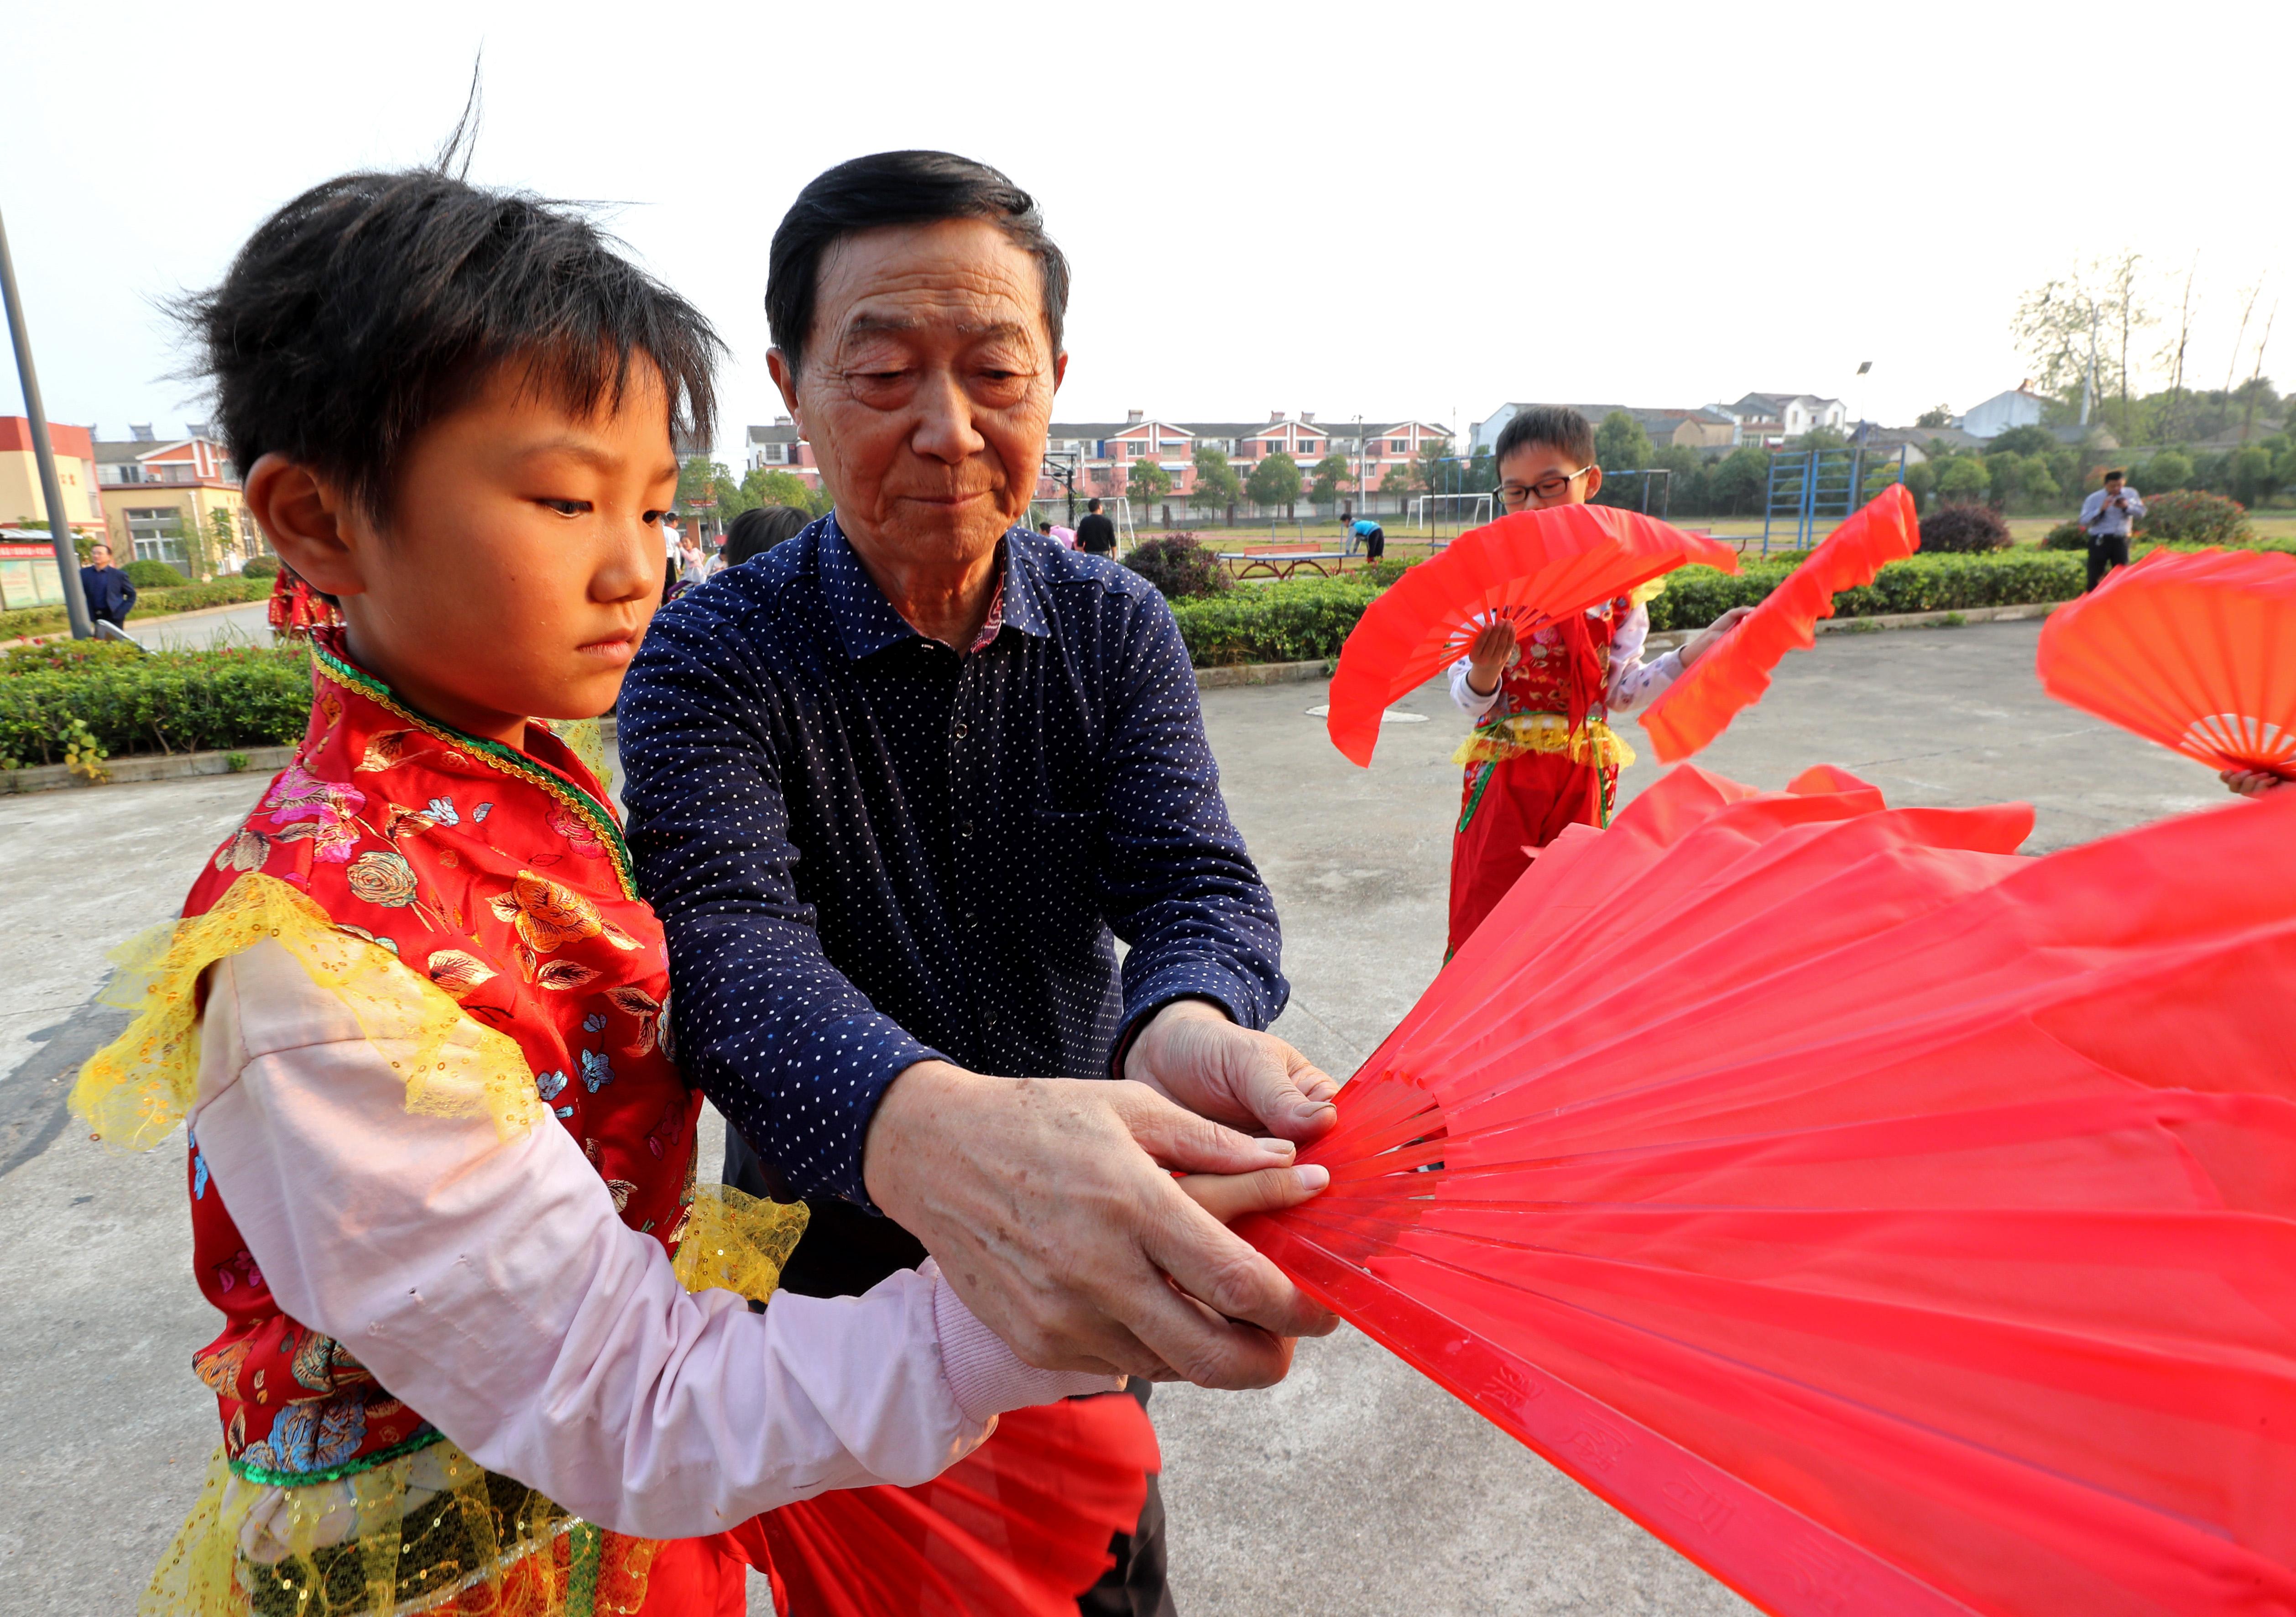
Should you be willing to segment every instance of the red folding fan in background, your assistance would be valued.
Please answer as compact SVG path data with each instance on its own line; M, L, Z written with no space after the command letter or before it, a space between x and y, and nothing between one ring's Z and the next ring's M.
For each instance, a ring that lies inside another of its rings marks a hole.
M2056 610L2043 627L2037 670L2049 694L2218 769L2268 772L2296 779L2296 556L2280 553L2210 550L2194 553L2155 552L2132 566L2113 570L2097 590Z
M1108 1570L1111 1536L1136 1528L1145 1498L1146 1475L1161 1468L1154 1435L1144 1411L1129 1398L1105 1396L1006 1413L988 1441L940 1476L916 1488L875 1487L828 1492L758 1517L722 1538L751 1565L772 1571L787 1617L1073 1617L1078 1597Z
M1327 732L1342 754L1366 767L1378 738L1381 716L1388 705L1456 661L1480 629L1503 615L1524 633L1602 603L1690 562L1735 573L1739 563L1733 547L1628 511L1595 505L1569 505L1514 513L1463 535L1442 553L1409 570L1367 609L1344 644L1330 689Z
M1332 1168L1332 1186L1306 1206L1238 1227L1325 1303L1765 1609L1783 1614L2253 1613L2296 1611L2296 792L2180 818L2036 859L2013 856L2030 811L1894 809L1847 776L1815 771L1786 793L1757 793L1683 767L1640 796L1606 832L1574 826L1548 848L1341 1095L1339 1126L1302 1156Z
M1898 483L1857 512L1814 549L1755 609L1639 715L1661 762L1677 762L1710 744L1742 710L1758 702L1769 686L1769 673L1789 651L1813 646L1815 623L1833 615L1834 595L1870 582L1884 564L1913 554L1919 547L1918 519L1910 494Z

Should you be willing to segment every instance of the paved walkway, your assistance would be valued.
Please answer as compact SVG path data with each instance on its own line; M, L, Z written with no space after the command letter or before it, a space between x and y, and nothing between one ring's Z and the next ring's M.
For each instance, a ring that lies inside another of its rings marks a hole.
M0 1293L12 1301L10 1353L0 1357L0 1613L67 1616L125 1612L191 1502L216 1433L187 1367L215 1326L185 1276L183 1159L173 1150L113 1157L62 1120L64 1077L115 1022L88 1007L108 947L167 914L259 784L223 777L0 800ZM1744 1613L1735 1597L1361 1337L1304 1343L1292 1380L1266 1393L1235 1396L1162 1388L1153 1407L1166 1448L1174 1580L1186 1617ZM1293 999L1278 1029L1336 1074L1351 1071L1431 979L1443 947L1445 882L1458 776L1447 760L1464 727L1433 685L1401 703L1431 722L1386 726L1372 769L1353 768L1324 739L1321 684L1211 691L1203 702L1229 800L1283 909ZM1902 802L1972 803L2023 796L2039 807L2038 850L2223 800L2204 770L2047 702L2031 677L2034 622L1828 638L1783 669L1774 692L1699 760L1708 768L1768 787L1821 760L1853 769ZM1647 761L1627 772L1629 794L1656 777Z

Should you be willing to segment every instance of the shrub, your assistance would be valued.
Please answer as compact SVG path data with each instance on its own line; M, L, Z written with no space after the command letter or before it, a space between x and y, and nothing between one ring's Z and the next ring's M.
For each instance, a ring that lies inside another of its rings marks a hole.
M2178 450L2164 449L2153 455L2142 468L2132 472L2131 480L2141 490L2148 488L2166 492L2182 488L2192 480L2195 467L2191 457Z
M2079 520L2074 519L2061 522L2048 530L2040 542L2042 548L2056 550L2086 550L2088 535Z
M2147 498L2145 514L2136 521L2136 534L2160 542L2222 545L2238 545L2250 535L2245 508L2236 502L2220 496L2194 490L2173 490Z
M1980 553L2006 548L2013 542L2007 524L1998 513L1983 505L1948 505L1920 519L1921 551L1931 554Z
M278 744L299 739L310 705L308 658L300 649L247 649L144 654L130 648L99 649L80 642L29 649L0 661L0 755L29 763L59 763L84 734L102 754L193 751Z
M1210 667L1259 662L1300 661L1335 656L1378 590L1361 575L1341 579L1295 580L1234 591L1219 596L1173 602L1172 608L1194 666Z
M1922 554L1885 566L1870 585L1844 592L1835 599L1835 615L1851 618L2072 600L2086 583L2084 558L2064 553L2021 546L2007 553ZM1699 567L1686 567L1668 577L1668 587L1648 604L1654 630L1702 628L1729 606L1759 603L1792 570L1792 562L1755 562L1736 576Z
M249 558L241 568L241 576L250 579L275 579L280 570L280 562L276 556L266 554Z
M124 570L132 584L139 590L176 587L188 585L192 581L170 564L157 560L139 559L129 562Z
M1125 565L1149 581L1169 601L1215 596L1231 590L1233 582L1213 553L1197 543L1193 535L1178 534L1139 543L1122 559Z

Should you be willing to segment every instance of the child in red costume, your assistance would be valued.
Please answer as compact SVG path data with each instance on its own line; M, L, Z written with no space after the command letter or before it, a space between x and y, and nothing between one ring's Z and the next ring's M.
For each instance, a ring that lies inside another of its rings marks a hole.
M1576 620L1539 628L1523 646L1512 622L1499 618L1483 628L1449 672L1451 695L1477 727L1454 758L1464 767L1461 815L1455 831L1447 959L1461 946L1528 866L1530 858L1571 823L1606 826L1614 810L1618 772L1634 755L1606 721L1657 696L1750 609L1735 607L1682 647L1646 664L1640 657L1650 623L1641 591L1591 608ZM1495 451L1501 503L1509 513L1588 502L1603 486L1592 426L1575 409L1538 406L1517 413L1503 426Z
M678 481L673 431L709 435L717 339L697 312L614 254L586 220L536 201L422 172L349 176L314 188L258 230L221 285L190 306L250 507L282 558L286 620L309 628L314 705L297 757L201 873L180 921L135 949L115 991L140 1014L80 1075L74 1109L113 1145L149 1149L187 1122L195 1278L226 1325L193 1366L217 1401L223 1441L201 1498L144 1604L165 1613L738 1613L771 1537L754 1519L832 1490L928 1484L988 1440L998 1417L1122 1381L1029 1368L973 1317L930 1263L854 1298L768 1297L803 1212L694 1184L698 1096L674 1064L662 932L637 894L607 788L554 727L606 710L658 600L661 523ZM1038 1556L1080 1588L1126 1507L1126 1476L1078 1475L1071 1537ZM1290 1171L1190 1186L1220 1217L1300 1199L1304 1179ZM956 1593L1036 1587L971 1541L983 1570ZM1136 1514L1153 1444L1126 1454Z

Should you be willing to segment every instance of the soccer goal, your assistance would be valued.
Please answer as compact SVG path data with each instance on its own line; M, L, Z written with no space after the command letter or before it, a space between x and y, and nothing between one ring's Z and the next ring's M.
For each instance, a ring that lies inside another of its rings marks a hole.
M1414 533L1433 533L1447 522L1458 532L1492 521L1494 496L1488 493L1420 495L1411 501L1411 523Z

